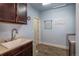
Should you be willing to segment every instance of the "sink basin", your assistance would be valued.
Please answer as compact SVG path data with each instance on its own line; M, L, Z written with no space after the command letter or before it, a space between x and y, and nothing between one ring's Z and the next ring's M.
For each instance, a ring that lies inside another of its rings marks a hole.
M30 42L31 40L30 39L26 39L18 38L18 39L11 41L3 43L0 43L7 48L14 48L24 44Z

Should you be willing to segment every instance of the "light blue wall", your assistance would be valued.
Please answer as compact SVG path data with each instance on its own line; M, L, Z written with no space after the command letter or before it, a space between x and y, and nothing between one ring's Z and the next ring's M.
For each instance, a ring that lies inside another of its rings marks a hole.
M18 29L19 34L17 35L28 38L33 39L33 34L34 36L33 31L33 19L35 16L39 16L39 12L37 11L28 4L27 8L28 16L31 16L31 20L27 21L27 25L21 25L17 24L5 23L0 22L0 41L3 40L7 40L11 38L11 30L14 28Z
M53 44L59 45L65 47L66 47L66 36L67 34L71 34L75 33L75 5L73 4L60 8L47 10L42 12L41 13L41 23L42 21L41 25L42 23L41 28L42 26L41 31L41 42ZM44 20L52 20L52 30L44 29ZM57 23L59 22L62 21L62 24Z

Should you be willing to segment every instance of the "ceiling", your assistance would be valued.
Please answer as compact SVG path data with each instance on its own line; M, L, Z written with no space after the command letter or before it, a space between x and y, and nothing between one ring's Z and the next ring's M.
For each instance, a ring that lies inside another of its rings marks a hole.
M40 11L44 11L49 9L53 9L63 7L71 4L73 3L53 3L43 6L42 3L29 3L32 7Z

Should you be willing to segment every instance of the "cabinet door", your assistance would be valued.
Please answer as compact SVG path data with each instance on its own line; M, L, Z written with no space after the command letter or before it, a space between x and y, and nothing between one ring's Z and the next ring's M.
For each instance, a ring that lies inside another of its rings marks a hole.
M25 3L18 3L17 6L17 16L16 21L17 23L21 23L26 24L27 22L27 4Z
M16 56L32 56L33 51L31 50L33 50L32 43L32 42L29 43L21 47L20 48L20 52L18 52Z
M13 3L0 3L0 21L9 22L15 22L16 15L15 10L15 4Z

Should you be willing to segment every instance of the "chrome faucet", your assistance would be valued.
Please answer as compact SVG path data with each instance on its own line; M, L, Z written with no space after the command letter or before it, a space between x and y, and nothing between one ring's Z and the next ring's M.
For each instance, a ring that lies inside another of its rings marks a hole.
M18 32L18 31L15 27L13 30L12 28L11 39L12 40L14 40L16 36L16 33L14 36L14 32L15 30L17 34Z

